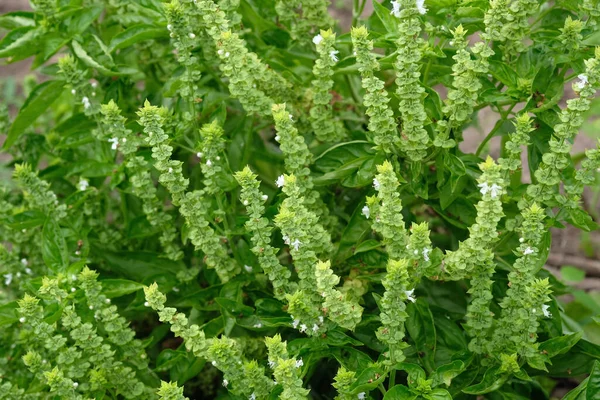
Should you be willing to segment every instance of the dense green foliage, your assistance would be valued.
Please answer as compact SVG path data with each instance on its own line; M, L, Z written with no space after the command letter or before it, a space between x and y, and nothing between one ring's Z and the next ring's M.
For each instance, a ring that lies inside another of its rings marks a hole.
M309 399L549 399L562 378L573 377L580 383L565 399L598 399L600 395L600 349L555 297L573 291L543 268L551 246L550 228L571 225L588 232L599 226L580 204L584 188L597 185L600 149L572 157L573 140L595 107L594 96L600 85L600 2L596 0L401 0L373 2L374 14L359 19L368 0L355 0L350 33L329 17L327 0L31 0L34 10L0 15L0 58L9 63L31 58L40 84L23 83L26 100L0 103L0 133L5 133L0 202L0 399ZM474 154L463 151L463 133L483 112L494 113L496 122ZM499 155L494 160L489 142L499 136Z

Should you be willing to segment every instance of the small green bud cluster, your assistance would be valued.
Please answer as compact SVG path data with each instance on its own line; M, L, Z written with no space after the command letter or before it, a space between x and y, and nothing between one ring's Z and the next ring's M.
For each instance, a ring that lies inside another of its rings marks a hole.
M430 140L427 132L424 127L427 117L424 106L425 90L420 82L420 64L422 56L423 39L419 37L421 30L421 22L419 16L422 10L418 7L416 2L411 0L404 0L397 3L402 9L396 13L400 20L398 25L399 37L396 42L397 56L394 66L396 73L396 82L397 88L396 93L399 99L399 109L402 121L402 129L400 147L412 161L418 161L424 159Z
M176 382L168 382L162 381L160 387L157 392L158 396L159 396L160 400L190 400L183 395L183 387L178 387Z
M398 192L399 182L392 165L389 161L385 161L382 165L377 166L378 173L373 181L373 186L377 192L376 196L367 197L366 204L361 211L366 218L373 218L372 228L383 237L383 243L386 247L386 251L391 259L398 260L407 257L407 251L408 237L402 213L402 202Z
M375 76L375 71L379 70L380 67L373 52L373 41L368 39L368 31L366 27L362 26L353 28L351 33L354 50L355 55L362 81L362 86L365 91L362 105L366 106L366 113L369 117L368 129L372 133L375 144L387 153L391 153L398 144L400 139L398 133L393 111L388 104L390 100L389 96L385 88L385 84L382 80Z
M363 308L356 302L349 299L337 289L334 288L339 284L340 278L334 274L330 267L330 261L324 262L319 261L315 269L317 289L323 298L323 308L327 310L327 318L345 329L353 330L361 320Z
M333 95L330 92L333 87L333 68L338 60L337 54L339 53L334 47L336 36L330 29L326 31L322 30L313 38L313 42L316 46L319 57L316 61L313 68L314 79L311 84L313 97L312 99L313 105L310 110L309 117L313 131L318 140L325 142L335 142L340 140L346 135L344 126L341 121L334 117L333 108L331 104Z
M215 119L212 123L203 125L200 130L201 142L199 143L200 151L197 155L202 157L200 165L204 177L203 181L206 193L210 195L221 193L222 190L219 184L219 179L224 169L225 163L221 158L225 148L225 141L223 137L224 132L222 128Z
M565 19L564 27L560 29L561 33L559 37L560 43L562 44L561 48L566 50L570 53L577 52L582 45L582 41L583 37L581 32L585 24L580 20L576 19L574 20L570 15Z
M249 167L245 167L243 170L236 173L235 177L241 187L240 199L245 206L248 213L249 219L245 224L247 230L252 235L251 239L253 244L252 251L258 258L259 264L272 283L275 297L280 300L284 300L286 292L293 292L293 285L290 284L291 273L288 269L281 265L277 257L277 249L271 246L271 233L272 229L269 225L268 219L264 217L264 213L265 209L264 204L269 198L259 190L260 184L255 174L253 174Z
M335 398L335 400L354 400L358 397L349 389L356 380L356 372L347 370L342 365L338 370L334 379L333 387L337 389L338 394Z
M286 342L282 342L281 337L278 333L277 335L265 339L268 351L268 357L269 365L273 371L277 384L283 386L283 391L279 396L280 399L291 400L302 400L308 398L309 390L303 388L300 373L303 363L302 359L298 360L289 357L287 350Z
M579 3L580 9L582 14L588 16L588 19L586 21L586 25L593 27L597 24L600 19L600 2L597 0L584 0Z
M43 17L42 23L44 27L52 27L56 20L56 15L58 12L58 6L56 0L32 0L31 3L35 11L40 13Z
M37 171L33 172L29 164L16 164L13 177L17 184L23 191L25 199L30 208L41 210L44 214L53 216L54 219L60 220L66 216L66 205L60 204L55 193L50 188L50 184L39 177Z
M76 59L71 55L66 55L58 60L59 73L64 77L65 81L71 86L71 94L80 102L83 107L85 115L90 116L97 114L100 110L100 103L92 100L96 97L97 84L95 81L89 82L86 78L86 70L82 70L79 66Z
M549 141L550 151L545 153L539 166L535 173L538 184L528 186L527 191L529 199L535 199L549 205L555 205L555 201L564 202L561 195L554 194L557 186L561 181L561 172L569 165L570 159L569 155L572 147L571 141L577 133L584 120L583 115L590 107L591 99L596 92L596 88L600 80L600 48L596 48L595 57L585 60L586 72L578 76L578 81L572 84L574 90L579 96L573 99L567 100L567 107L561 113L559 117L561 122L554 127L554 135Z
M516 131L509 134L509 139L505 145L505 149L507 157L499 159L499 163L506 171L513 172L521 168L521 157L522 147L529 145L530 134L534 129L532 126L532 122L530 117L526 112L516 117L514 123Z

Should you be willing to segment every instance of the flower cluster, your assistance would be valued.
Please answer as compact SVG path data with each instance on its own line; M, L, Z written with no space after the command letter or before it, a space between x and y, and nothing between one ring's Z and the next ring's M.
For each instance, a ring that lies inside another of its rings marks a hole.
M516 117L514 123L515 127L515 131L509 134L509 139L506 143L505 148L507 157L499 159L499 164L505 169L510 172L513 172L521 168L521 159L522 147L529 145L530 133L534 130L530 116L526 113L523 113Z
M333 108L331 104L333 95L330 92L333 87L333 68L338 61L338 56L339 52L334 47L336 36L331 30L322 31L312 39L316 47L319 57L316 61L313 68L314 79L311 84L312 90L312 105L309 116L313 131L318 140L326 142L334 142L338 141L346 135L344 126L341 121L334 117Z
M309 390L304 389L301 377L301 368L303 364L302 359L298 360L289 357L286 342L282 342L281 337L278 333L277 335L265 339L268 351L268 357L269 365L272 370L277 383L283 387L283 391L279 396L280 399L291 400L302 399L307 398Z
M13 178L17 184L22 189L26 201L30 209L38 210L47 215L51 215L54 219L59 220L66 216L66 205L60 204L55 193L50 188L50 184L39 177L37 171L33 171L30 165L26 164L16 164L14 169Z
M358 68L361 75L362 88L366 91L363 100L363 104L366 108L366 113L369 117L369 121L368 128L373 136L373 142L387 153L392 152L394 147L398 145L400 138L397 131L397 125L395 120L393 111L388 104L390 100L389 96L386 90L384 81L377 77L375 73L380 67L373 50L373 41L368 39L368 31L366 27L362 26L352 29L351 35Z

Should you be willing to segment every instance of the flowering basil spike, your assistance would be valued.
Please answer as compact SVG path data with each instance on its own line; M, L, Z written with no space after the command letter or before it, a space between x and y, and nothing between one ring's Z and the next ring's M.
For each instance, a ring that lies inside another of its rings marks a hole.
M403 361L405 357L402 350L409 345L404 341L405 333L405 322L408 317L406 311L406 301L412 301L412 292L409 288L408 261L405 259L397 260L389 259L387 266L387 273L381 284L386 288L384 294L379 303L380 311L380 317L382 325L377 331L376 335L379 340L389 346L388 354L388 362L391 366Z
M419 224L413 223L410 229L410 234L407 247L407 257L411 260L411 264L409 268L409 275L412 277L411 282L411 287L415 287L426 272L431 263L430 258L432 250L430 235L430 231L427 222L424 222Z
M521 158L522 147L529 145L530 133L534 130L531 119L527 113L523 113L516 117L514 123L516 131L509 134L509 140L506 142L505 147L507 158L503 158L499 159L499 163L502 167L504 169L509 172L514 172L522 167Z
M563 205L568 201L563 195L556 193L563 172L570 164L570 152L572 148L572 141L584 121L584 113L590 109L591 100L600 82L600 48L596 48L595 57L585 60L586 71L579 75L577 80L572 86L578 97L567 101L567 107L559 114L560 123L554 126L554 134L549 141L550 151L544 154L541 162L534 174L538 182L527 187L527 198L520 201L519 206L523 208L535 201L539 201L549 206Z
M368 39L368 31L366 27L362 26L353 28L351 33L354 51L362 81L362 86L365 91L363 103L366 107L366 113L369 117L368 129L373 136L373 140L377 146L387 153L393 152L394 147L398 145L400 138L397 131L397 125L394 119L394 113L388 104L390 100L389 95L385 89L385 82L374 75L374 74L380 67L373 52L373 41Z
M183 387L178 387L176 382L169 382L161 381L161 387L157 390L157 394L160 400L190 400L183 395Z
M447 117L447 120L442 120L438 122L436 129L437 130L434 145L438 147L447 148L454 147L455 141L449 138L449 134L451 130L458 130L469 120L477 101L478 94L481 90L482 86L478 78L478 74L487 71L477 68L480 64L477 60L473 60L467 48L466 31L460 24L453 32L453 39L452 44L456 49L456 53L453 57L455 62L452 66L453 74L452 88L449 88L447 97L444 103L443 111Z
M600 139L598 142L597 148L593 149L589 149L585 151L586 158L581 163L581 168L575 172L575 183L572 185L565 185L565 191L572 196L572 200L574 204L577 204L583 192L585 186L588 186L594 184L598 171L600 171Z
M313 131L318 140L325 142L337 142L346 136L345 128L340 120L334 117L334 113L331 103L333 97L330 91L333 87L333 68L338 60L337 56L338 52L334 47L336 36L330 29L326 31L321 30L319 34L313 39L319 56L313 68L314 79L311 84L313 105L310 111L309 117Z
M561 33L559 39L564 48L567 52L571 53L575 53L579 51L582 46L583 35L581 34L584 24L581 20L575 19L575 20L569 15L565 20L564 27L560 29Z
M264 374L264 369L254 362L248 362L243 358L240 345L234 339L223 337L216 339L207 339L203 331L196 324L188 325L188 318L182 313L178 313L176 309L171 307L165 307L166 296L159 291L157 283L144 288L146 305L158 312L160 321L171 324L171 331L177 336L183 338L186 349L191 352L197 357L210 360L212 365L223 372L225 385L233 394L249 396L253 393L260 398L267 396L272 387L272 382Z
M332 386L337 389L338 394L335 398L335 400L356 400L357 397L354 392L351 388L356 381L356 372L347 370L342 365L338 370L334 378L334 382Z
M600 3L595 0L584 0L579 2L580 10L580 14L587 15L588 17L587 22L586 20L586 25L593 27L597 24L600 19Z
M71 87L71 93L77 101L83 108L84 114L87 116L92 116L98 113L100 109L98 101L93 101L97 94L96 91L96 83L90 83L86 78L87 70L81 70L76 60L72 55L67 55L58 60L59 73Z
M538 319L543 314L548 314L546 303L549 299L542 293L531 290L535 287L542 288L543 284L539 282L536 276L539 266L543 264L544 260L540 260L540 255L546 251L541 248L545 229L543 222L545 215L545 210L534 203L532 206L522 212L523 222L520 231L520 244L516 252L518 257L513 266L513 270L508 274L509 286L506 295L499 304L503 312L495 328L490 354L504 353L508 355L515 354L526 359L536 358L539 354L536 341L537 337Z
M38 171L32 171L30 164L16 164L13 174L13 178L17 184L23 191L25 199L29 207L33 209L37 209L41 211L46 215L50 215L57 220L59 220L67 216L65 204L59 204L56 194L50 188L50 184L38 177Z
M378 173L373 182L377 195L372 197L367 197L367 205L363 212L368 211L368 215L371 215L373 219L372 228L383 237L383 241L390 259L398 260L407 257L407 252L408 236L402 214L402 204L398 190L399 186L399 181L390 162L386 161L381 165L377 166Z
M326 0L276 0L275 10L281 22L291 25L291 35L293 39L303 42L307 41L315 28L328 26L332 26L333 22L329 14L328 9L330 2Z
M266 196L262 194L259 189L259 182L256 175L252 173L249 167L245 167L243 171L236 172L235 177L241 187L240 199L245 206L248 213L249 219L245 224L246 228L251 235L252 245L253 243L252 251L258 258L259 264L272 283L275 297L280 300L284 300L286 292L290 293L294 291L294 285L290 282L291 272L285 267L281 265L277 256L277 250L271 246L271 233L272 229L269 225L268 219L264 217Z
M424 127L427 117L424 106L425 91L420 81L420 74L423 40L420 36L421 32L420 12L414 0L401 0L400 20L398 25L399 37L396 42L397 56L394 66L396 73L397 95L399 99L399 109L402 121L402 130L400 146L412 162L424 159L430 140L428 134Z
M164 108L159 108L146 101L144 107L138 111L139 122L147 136L143 139L152 147L152 155L156 169L161 172L159 182L165 186L170 193L174 205L180 206L179 210L189 227L189 237L194 246L205 254L206 265L210 268L214 268L222 281L227 281L241 271L240 266L228 254L227 250L219 237L208 223L210 202L205 199L204 191L185 192L190 181L184 177L182 171L183 162L171 159L173 148L168 145L168 136L164 131L163 126L167 112Z
M223 192L219 184L219 178L226 165L225 161L221 159L221 154L223 154L225 149L225 141L223 137L224 133L223 129L215 119L213 122L203 125L200 131L201 141L199 145L202 156L200 160L200 166L204 177L203 182L205 187L205 191L210 195L219 194Z
M289 400L303 400L308 398L309 390L302 388L301 369L303 363L301 359L297 360L289 357L287 350L286 342L282 342L280 334L274 336L265 338L266 345L268 350L268 357L269 365L272 370L277 383L283 387L283 391L277 398Z
M363 308L357 302L349 299L337 289L334 288L339 284L340 278L334 274L330 267L330 261L324 262L319 261L316 267L316 282L318 291L324 299L323 304L323 309L327 310L326 314L328 319L346 329L353 330L359 322L360 324Z
M192 29L193 25L188 17L187 11L178 0L174 0L170 3L165 5L165 13L168 23L167 27L177 56L177 61L184 67L185 71L180 77L182 84L179 89L180 96L187 100L191 106L196 103L196 99L200 97L199 86L199 82L201 77L200 64L197 56L192 53L193 49L200 44L200 40L196 36Z

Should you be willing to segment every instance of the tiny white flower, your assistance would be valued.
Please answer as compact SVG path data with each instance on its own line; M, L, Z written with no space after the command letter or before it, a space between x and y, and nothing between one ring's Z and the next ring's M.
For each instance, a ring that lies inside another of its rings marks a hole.
M379 191L380 189L380 184L377 178L374 178L373 182L373 186L375 189L375 190Z
M189 33L189 35L188 35L190 39L193 39L197 36L193 33Z
M356 56L357 56L357 52L355 51L353 51L353 55Z
M114 137L107 140L109 141L107 142L112 143L111 148L112 150L116 150L118 145L118 138Z
M534 253L534 251L531 247L527 247L524 251L523 254L525 255L529 255Z
M400 17L400 14L401 6L399 2L400 1L395 0L391 2L392 8L390 14L398 18Z
M197 154L196 154L198 158L202 158L203 154L202 152L197 152Z
M211 363L215 368L217 366L217 362L216 361L212 361Z
M27 266L28 264L28 260L26 258L22 258L20 261L22 265Z
M173 27L171 26L173 25L169 24L168 23L167 28L170 32L171 31Z
M93 304L92 306L91 304L89 307L90 310L93 310L94 308Z
M502 189L499 185L495 184L492 184L491 188L490 186L490 194L492 198L496 198Z
M274 137L275 141L279 142L280 141L280 137L281 136L277 135Z
M324 292L322 292L321 295L324 299L326 297L326 293Z
M524 238L520 238L519 241L521 243L525 242L524 241Z
M289 114L289 120L292 121L293 121L293 117L292 114Z
M171 173L173 172L173 169L170 167L169 166L168 172Z
M248 206L249 204L248 200L244 200L243 203L244 206Z
M76 94L76 90L74 89L71 90L72 95L75 95Z
M362 209L362 215L363 215L367 218L365 219L369 219L370 215L370 210L368 206L366 204Z
M587 75L583 74L579 74L581 75L578 75L579 83L578 81L575 85L578 90L580 90L582 89L589 83Z
M88 97L84 96L82 99L82 104L83 104L85 109L89 108L91 105L91 104Z
M303 361L304 360L300 359L296 361L295 366L297 368L299 368L303 366Z
M419 252L418 249L415 249L413 253L415 254L413 255L418 255Z
M360 392L357 396L357 397L359 400L363 400L366 399L366 393L364 392Z
M147 307L151 306L150 305L149 302L145 301L147 302L144 302L144 306Z
M125 142L126 144L127 140L126 138L122 138L121 140L124 144Z
M315 332L315 333L319 330L319 326L316 324L314 324L312 328L313 332Z
M413 297L414 289L410 289L412 290L405 291L406 297L407 295L407 300L408 300L414 303L416 300L414 296Z
M17 278L19 278L23 275L19 272L17 272L16 275Z
M29 275L33 274L32 273L32 270L29 268L25 268L25 272Z
M75 253L75 255L79 256L81 254L80 250L76 250Z
M455 45L454 44L454 41L450 41L449 44L451 46Z
M245 265L244 265L244 269L249 273L250 273L254 270L253 269L251 266Z
M253 327L256 328L262 328L262 323L259 322L259 323L254 324Z
M78 382L73 382L73 386L76 390L79 385Z
M549 318L553 317L552 316L551 312L549 310L549 305L544 304L543 306L542 304L542 310L544 317Z
M425 2L425 0L416 0L416 6L419 13L423 15L424 14L428 11L424 4Z
M71 290L72 293L76 292L76 288L72 287Z
M483 182L483 183L478 184L478 187L480 187L480 193L483 195L487 194L489 192L490 188L487 182Z
M536 312L536 309L534 308L533 307L532 311L535 315Z
M84 179L80 179L80 180L78 183L78 188L80 191L84 191L88 188L89 184L89 182L88 181Z
M317 35L312 39L314 40L312 40L315 45L318 45L322 42L323 38L323 37L319 34Z
M19 318L20 323L24 323L26 320L26 318L24 317L20 317L22 318Z
M229 51L228 53L227 51L225 54L225 57L229 57L230 55Z
M291 243L290 240L289 236L285 235L282 237L285 244L289 245Z
M253 393L249 396L249 400L256 400L256 397L255 393Z
M77 276L74 274L71 275L71 280L76 281L77 280Z
M301 326L300 324L300 328L299 330L301 333L306 332L307 328L308 327L304 324L302 324Z
M223 49L220 49L217 51L218 55L223 55L224 51Z
M107 298L106 300L105 298L105 303L108 304L112 303L111 302L111 300Z
M217 156L215 157L217 161L220 161L221 157L220 159L220 156Z
M303 242L301 242L297 239L295 239L291 244L297 252L299 248L302 243Z
M424 260L426 261L430 261L429 254L431 252L431 248L424 248L422 252Z
M340 52L336 50L331 50L329 53L329 55L331 59L333 62L337 62L338 61L338 57L336 55Z
M229 382L227 381L229 380L224 379L222 383L223 386L226 387L227 387Z
M319 316L318 318L320 323L322 324L324 321L324 320L323 316Z
M285 182L284 177L284 175L280 175L277 179L276 182L276 186L281 188L282 187L283 187Z
M4 282L6 286L10 285L11 284L13 279L13 274L11 273L9 273L4 275L5 280Z
M98 83L94 81L91 82L91 87L95 89L97 87Z
M211 160L207 160L206 163L206 165L210 167L211 165L212 167L212 163Z
M294 329L296 329L298 326L300 322L298 319L294 319L292 324Z
M92 92L91 96L92 94L92 97L95 97L96 96L96 92Z
M263 201L264 201L268 200L268 196L266 195L262 195L261 197Z
M270 368L274 368L276 364L274 361L270 360L269 359L268 364Z

